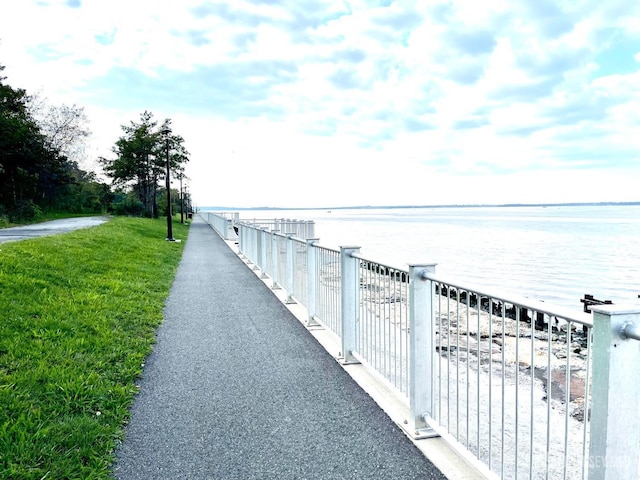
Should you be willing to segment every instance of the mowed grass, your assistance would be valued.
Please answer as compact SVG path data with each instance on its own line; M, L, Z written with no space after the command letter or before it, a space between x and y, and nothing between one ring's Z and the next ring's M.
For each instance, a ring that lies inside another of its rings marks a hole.
M185 243L166 242L166 221L118 217L100 226L63 235L25 241L0 244L0 479L94 479L109 478L115 447L122 436L136 389L135 381L142 371L142 366L154 343L154 332L162 321L164 304ZM174 223L174 236L184 241L188 233L188 226Z

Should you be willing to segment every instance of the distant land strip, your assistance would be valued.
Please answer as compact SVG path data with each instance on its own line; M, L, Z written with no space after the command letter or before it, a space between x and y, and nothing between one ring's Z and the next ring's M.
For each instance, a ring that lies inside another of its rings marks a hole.
M223 206L207 206L199 207L200 210L210 210L223 211L236 210L240 211L249 210L298 210L302 211L309 210L323 210L390 209L444 208L483 208L492 207L496 208L505 207L509 208L514 207L552 207L575 206L581 207L596 206L635 206L640 205L640 201L632 202L586 202L564 203L535 203L531 204L527 203L489 204L457 204L435 205L383 205L379 206L365 205L357 206L307 207L273 207L265 206L245 207Z

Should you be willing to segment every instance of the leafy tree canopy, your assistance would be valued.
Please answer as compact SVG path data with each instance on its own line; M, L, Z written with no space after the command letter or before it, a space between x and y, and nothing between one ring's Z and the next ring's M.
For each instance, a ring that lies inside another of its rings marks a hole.
M32 100L23 89L13 87L6 83L6 77L0 75L0 224L6 217L13 222L32 218L44 209L58 209L87 204L83 195L96 197L92 189L102 190L98 182L79 169L76 161L69 160L68 156L73 150L74 138L82 138L88 131L88 122L81 107L51 107L48 114L39 121L31 105ZM87 189L79 184L97 184L88 189L92 193L86 193ZM0 73L6 68L0 64ZM106 205L101 202L100 209L104 209Z
M159 182L166 179L166 167L168 159L170 171L176 175L182 173L185 165L189 160L189 154L184 145L184 138L171 132L171 120L166 118L160 126L151 112L145 111L140 116L139 122L132 122L128 125L122 125L123 134L116 142L112 150L116 157L108 159L103 157L100 162L107 176L111 178L114 186L125 189L130 189L135 192L147 215L154 217L158 215L158 198Z

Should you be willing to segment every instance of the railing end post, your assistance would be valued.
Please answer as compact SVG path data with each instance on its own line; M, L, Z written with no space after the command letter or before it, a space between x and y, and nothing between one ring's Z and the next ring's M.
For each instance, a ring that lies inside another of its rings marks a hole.
M640 417L637 413L640 409L640 371L637 367L640 363L640 345L637 325L640 325L640 305L603 305L592 305L593 323L592 391L589 454L588 462L589 472L589 480L612 480L622 478L638 478L640 458Z

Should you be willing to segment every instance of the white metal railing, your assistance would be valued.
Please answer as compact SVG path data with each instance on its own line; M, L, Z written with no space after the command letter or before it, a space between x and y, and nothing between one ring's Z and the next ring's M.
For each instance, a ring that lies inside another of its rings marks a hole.
M431 407L429 413L437 428L442 428L496 473L505 478L540 478L565 479L584 478L588 448L588 421L584 421L584 407L589 401L590 343L591 319L582 312L565 312L541 302L494 293L482 288L472 288L440 278L431 272L422 276L432 289L434 335L432 347L435 351Z
M341 298L342 298L340 252L335 250L319 246L314 242L309 242L308 253L308 266L312 273L306 283L315 290L315 297L314 308L307 307L309 311L309 317L312 322L319 321L329 330L339 337L342 331Z
M314 238L315 222L311 221L281 218L264 218L260 219L256 218L242 219L242 222L246 225L270 231L277 231L283 234L290 235L301 239Z
M317 238L301 239L238 221L240 253L266 278L271 278L273 287L287 289L287 301L299 302L307 308L309 325L320 324L340 338L342 363L363 363L403 396L409 404L408 432L416 438L438 434L485 465L495 477L514 479L611 479L638 478L640 458L640 369L634 367L640 363L640 306L625 308L608 305L593 307L594 316L522 297L508 295L437 276L434 265L413 265L406 271L363 258L358 247L343 247L338 251L319 246Z
M236 239L237 235L233 228L239 220L239 213L235 212L201 212L201 215L207 222L223 239L227 240Z
M356 357L372 367L405 396L408 395L409 359L408 272L372 261L357 255L359 262L359 279L360 287L358 340Z
M243 219L242 223L256 228L274 232L279 232L302 239L313 238L315 229L315 223L311 221L280 218L258 219L254 218L252 219ZM205 211L200 214L214 229L218 234L226 240L238 239L238 234L236 231L240 223L239 212L213 212Z

